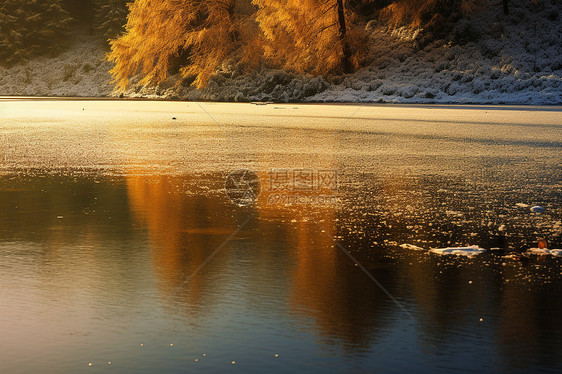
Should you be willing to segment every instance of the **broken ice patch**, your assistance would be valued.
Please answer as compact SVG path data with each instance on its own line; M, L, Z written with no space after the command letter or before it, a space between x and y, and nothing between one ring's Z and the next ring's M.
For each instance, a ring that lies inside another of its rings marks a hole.
M399 247L410 250L422 251L426 250L424 248L414 245L404 243L406 244L401 244Z
M556 249L536 248L531 248L527 250L527 253L539 255L549 255L557 257L562 257L562 249Z
M472 257L482 253L488 249L484 249L477 246L469 246L467 247L456 247L438 248L430 249L429 251L436 254L443 255L450 255L463 256Z

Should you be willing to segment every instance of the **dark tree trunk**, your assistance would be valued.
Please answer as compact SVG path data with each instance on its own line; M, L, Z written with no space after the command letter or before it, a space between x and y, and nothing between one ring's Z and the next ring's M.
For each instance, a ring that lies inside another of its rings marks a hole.
M347 32L343 0L337 0L337 6L338 18L339 30L338 32L340 41L342 45L342 67L344 73L349 73L352 71L351 58L351 50L347 36Z
M502 0L503 4L503 11L504 15L508 15L509 13L509 8L508 1L510 0Z

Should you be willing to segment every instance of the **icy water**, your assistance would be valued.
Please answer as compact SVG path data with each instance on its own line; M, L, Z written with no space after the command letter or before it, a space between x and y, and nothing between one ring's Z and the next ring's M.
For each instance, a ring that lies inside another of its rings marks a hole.
M513 256L545 239L549 248L561 248L562 118L561 108L275 105L78 101L0 99L0 373L226 373L339 373L560 372L562 368L562 259L555 256ZM242 206L229 186L229 172L242 169L258 174L260 185L256 202ZM472 246L500 249L471 257L437 255L427 249ZM545 208L541 214L529 210L536 205Z

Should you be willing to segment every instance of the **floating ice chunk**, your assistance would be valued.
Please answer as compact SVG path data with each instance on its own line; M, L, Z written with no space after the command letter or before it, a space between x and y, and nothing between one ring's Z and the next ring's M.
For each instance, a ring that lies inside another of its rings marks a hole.
M557 249L537 248L531 248L527 250L527 253L535 254L540 255L544 254L545 255L549 255L557 257L562 257L562 249Z
M515 205L518 207L525 208L529 207L529 205L524 203L516 203Z
M430 249L430 252L441 255L449 255L464 256L471 257L483 253L488 249L479 248L478 246L469 246L467 247L454 247L440 248Z
M545 208L544 208L540 206L534 206L529 209L533 212L538 213L544 212Z
M420 250L425 250L424 248L414 245L405 243L403 245L402 243L399 247L406 249L413 250L422 251Z
M445 211L446 215L456 217L463 217L464 215L465 214L459 211L449 210Z

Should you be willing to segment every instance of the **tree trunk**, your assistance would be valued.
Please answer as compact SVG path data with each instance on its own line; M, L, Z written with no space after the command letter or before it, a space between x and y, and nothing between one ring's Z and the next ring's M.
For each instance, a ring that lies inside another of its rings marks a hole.
M351 57L351 50L347 36L347 32L343 0L337 0L337 5L338 19L339 29L338 33L342 48L342 67L344 73L348 73L352 72Z
M509 13L509 11L508 0L502 0L503 4L503 11L504 15L508 15Z

